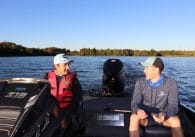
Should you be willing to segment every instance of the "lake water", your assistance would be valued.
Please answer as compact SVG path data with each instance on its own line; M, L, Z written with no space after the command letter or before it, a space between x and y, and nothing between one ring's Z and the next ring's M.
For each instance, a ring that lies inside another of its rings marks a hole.
M124 64L125 78L125 91L132 92L134 87L135 82L137 78L144 76L143 69L137 62L142 61L147 57L117 57L111 56L107 57L107 56L100 57L72 56L71 58L75 61L71 65L71 69L77 73L79 79L82 86L84 90L96 90L101 87L102 81L102 72L103 64L107 59L112 58L117 58L121 60ZM165 64L165 69L163 74L170 76L178 82L179 91L180 95L180 101L195 110L195 57L162 57ZM0 78L24 77L43 78L44 74L53 68L53 56L48 56L46 57L0 57Z

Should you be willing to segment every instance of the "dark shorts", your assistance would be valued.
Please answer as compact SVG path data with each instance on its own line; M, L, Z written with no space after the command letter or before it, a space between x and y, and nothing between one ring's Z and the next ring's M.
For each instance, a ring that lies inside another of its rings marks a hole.
M150 117L149 115L148 120L148 125L146 126L152 126L161 125L162 126L164 124L160 123L159 123L155 121L154 120L151 115Z

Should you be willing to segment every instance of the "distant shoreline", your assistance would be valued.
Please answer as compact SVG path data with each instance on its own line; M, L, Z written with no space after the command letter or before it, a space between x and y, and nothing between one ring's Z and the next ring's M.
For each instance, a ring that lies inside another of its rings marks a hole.
M105 49L85 48L81 49L78 51L70 51L69 49L63 48L64 49L54 47L50 47L41 49L37 48L28 48L21 45L18 45L14 43L10 42L0 42L0 57L13 57L38 56L53 56L59 53L63 53L67 55L78 56L165 56L184 57L194 57L195 55L195 50L188 50L190 51L182 50L158 50L158 51L154 49L148 50L142 50L122 49Z

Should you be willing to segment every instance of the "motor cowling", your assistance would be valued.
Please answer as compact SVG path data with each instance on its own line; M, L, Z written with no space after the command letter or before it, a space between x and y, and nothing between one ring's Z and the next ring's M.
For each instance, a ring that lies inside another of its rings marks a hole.
M121 61L118 59L108 59L108 60L104 62L103 69L103 93L109 95L114 95L120 93L122 93L124 89L124 74L123 65L122 61Z

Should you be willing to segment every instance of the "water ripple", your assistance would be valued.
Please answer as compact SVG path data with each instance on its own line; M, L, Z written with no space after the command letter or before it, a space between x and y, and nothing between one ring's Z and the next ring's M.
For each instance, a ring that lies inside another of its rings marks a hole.
M137 62L142 61L147 57L113 57L84 57L74 56L70 57L75 61L71 65L72 70L77 73L78 77L83 88L87 90L98 89L102 84L102 72L103 64L107 59L112 58L117 58L121 60L124 64L125 80L125 90L128 92L132 92L136 81L139 77L144 77L143 68ZM180 95L180 101L188 104L191 108L195 109L195 84L194 86L195 80L195 58L191 57L162 57L165 64L165 69L163 73L164 74L173 78L178 82L178 87ZM46 72L53 69L53 57L0 57L0 78L22 77L26 77L43 78Z

